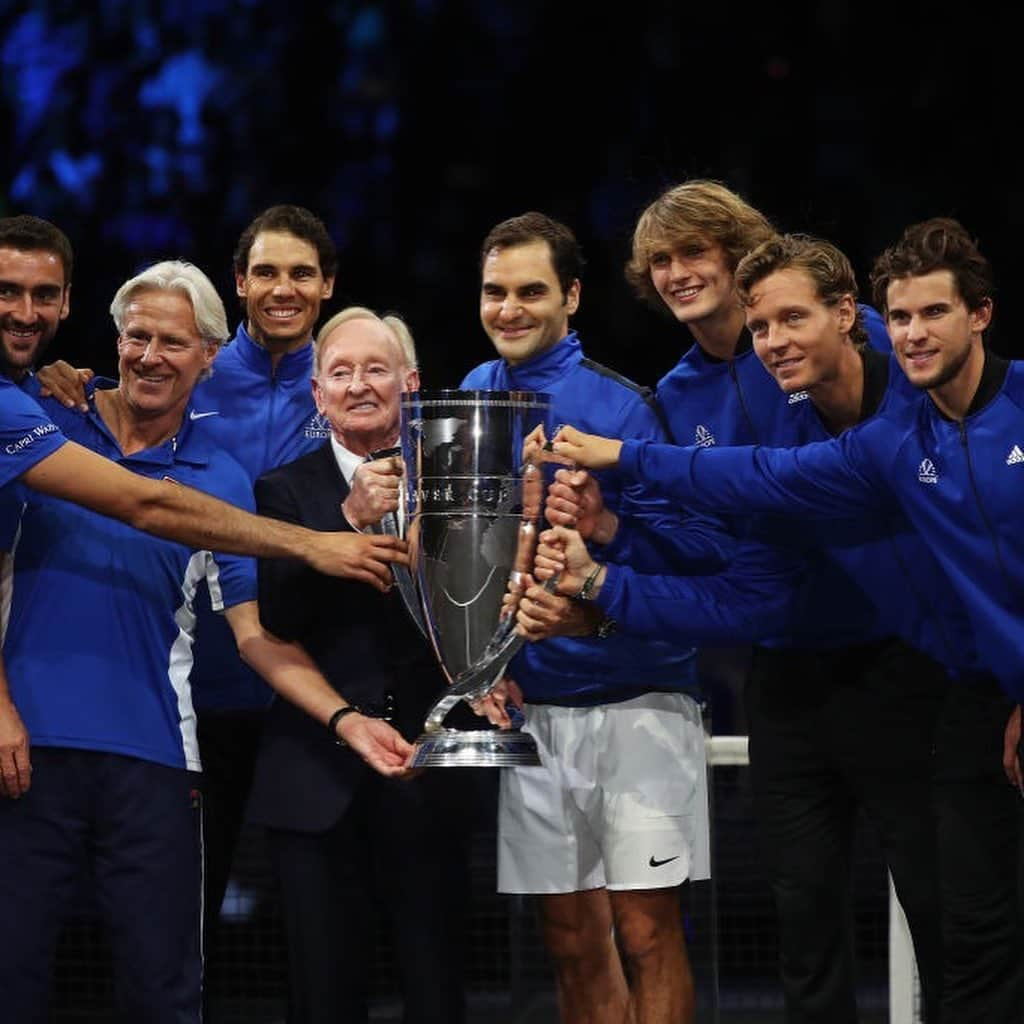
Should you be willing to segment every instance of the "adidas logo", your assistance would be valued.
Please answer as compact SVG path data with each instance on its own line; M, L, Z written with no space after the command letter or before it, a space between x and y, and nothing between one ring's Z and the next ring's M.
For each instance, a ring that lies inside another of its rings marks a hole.
M921 461L918 471L918 478L921 483L930 484L937 484L938 480L938 475L934 464L930 459L926 458Z
M701 447L707 447L714 446L716 442L714 436L710 430L703 425L698 424L696 428L695 433L695 445Z
M322 414L316 413L307 423L304 431L306 438L325 438L330 436L330 424Z
M791 394L788 398L788 404L792 405L808 399L809 395L807 391L798 391Z
M1009 453L1006 459L1006 466L1024 463L1024 452L1019 445L1015 444Z

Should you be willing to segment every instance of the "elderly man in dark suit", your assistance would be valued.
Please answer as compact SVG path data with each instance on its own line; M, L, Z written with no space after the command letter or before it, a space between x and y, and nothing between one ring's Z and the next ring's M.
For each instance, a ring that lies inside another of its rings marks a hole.
M257 764L249 817L268 828L270 853L280 880L289 960L290 1024L366 1021L370 958L375 943L371 912L374 903L389 916L407 1023L446 1024L464 1020L461 962L462 913L466 889L466 841L476 779L462 771L433 771L410 780L379 777L316 720L280 699L270 711ZM319 412L330 425L331 435L322 447L260 478L255 489L262 514L321 529L362 531L399 506L399 460L365 461L370 453L397 444L401 393L419 387L412 339L402 320L352 306L329 320L317 336L313 390ZM387 595L350 581L332 579L291 560L267 560L260 563L260 608L263 625L277 636L300 643L355 712L339 706L339 714L387 715L408 740L417 737L429 706L446 685L430 648L406 613L397 590Z

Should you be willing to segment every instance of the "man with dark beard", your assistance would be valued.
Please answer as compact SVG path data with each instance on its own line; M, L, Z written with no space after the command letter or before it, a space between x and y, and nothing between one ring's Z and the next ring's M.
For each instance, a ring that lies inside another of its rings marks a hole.
M56 334L60 324L69 314L73 256L70 242L61 230L47 221L29 214L0 219L0 371L34 398L39 395L40 385L31 371Z

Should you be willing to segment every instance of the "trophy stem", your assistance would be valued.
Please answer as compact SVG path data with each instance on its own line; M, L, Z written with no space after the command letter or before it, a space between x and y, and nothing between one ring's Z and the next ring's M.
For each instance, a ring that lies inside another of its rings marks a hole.
M520 636L510 633L493 659L488 659L482 669L471 670L455 681L433 705L427 717L423 733L416 742L416 752L411 762L412 767L440 766L451 767L492 767L539 766L541 762L533 737L517 729L456 730L443 728L443 720L460 700L473 702L490 694L501 677L505 667L525 640Z
M506 666L525 641L523 637L511 633L494 658L488 657L483 668L471 669L455 680L431 707L424 725L425 733L430 734L442 729L444 719L460 700L472 703L489 695L498 683Z

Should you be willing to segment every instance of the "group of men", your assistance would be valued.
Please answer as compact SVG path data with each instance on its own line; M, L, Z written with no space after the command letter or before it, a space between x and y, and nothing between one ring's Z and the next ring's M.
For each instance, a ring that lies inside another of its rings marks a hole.
M312 648L284 641L259 624L255 562L209 553L223 550L301 558L314 569L346 577L362 592L390 591L390 562L405 559L402 545L391 538L359 535L339 517L329 533L256 517L190 490L193 486L252 509L253 482L280 445L323 444L326 433L310 392L311 333L329 288L314 241L334 255L328 234L308 211L289 207L270 209L249 234L237 282L248 314L227 359L216 358L228 332L224 306L204 273L181 261L158 262L120 288L111 307L117 333L118 381L90 380L82 397L27 399L42 389L30 369L70 307L70 248L59 230L34 218L13 218L0 224L0 294L3 298L5 481L18 474L34 490L4 489L4 548L13 553L12 593L3 654L9 680L0 693L0 763L6 797L0 805L5 913L2 937L5 1005L18 1020L45 1019L57 929L81 868L89 864L114 945L118 1005L131 1020L198 1020L202 1011L203 857L206 853L206 903L219 907L249 782L238 769L245 719L235 729L206 731L191 680L198 591L205 584L212 607L224 611L237 653L276 689L331 729L326 745L345 772L364 759L383 776L401 775L412 748L384 718L361 713L323 673ZM277 367L297 358L288 435L272 417L287 403L267 401ZM72 499L183 543L166 543L57 499ZM219 423L239 443L233 452L217 440ZM198 779L201 760L214 766L214 778ZM233 773L218 788L217 768ZM245 705L233 694L232 711Z
M982 336L991 319L993 285L987 263L961 224L940 218L912 226L874 265L874 298L891 335L896 357L887 359L867 345L853 272L842 253L825 241L764 231L732 254L726 225L757 224L756 212L715 184L697 182L671 189L647 211L663 232L652 242L638 225L631 271L647 264L652 286L697 342L659 386L680 447L596 437L567 426L551 443L552 452L577 466L552 493L549 519L575 520L584 500L577 467L615 468L633 482L691 508L726 516L744 544L733 565L765 546L805 561L787 630L759 641L745 695L755 807L780 924L780 966L789 1020L856 1021L849 876L854 811L861 805L876 828L913 936L927 1021L1019 1021L1024 967L1021 960L1019 707L1024 685L1019 640L1024 596L1016 573L1018 540L1010 515L1020 413L1017 366L985 350ZM588 595L624 628L644 629L660 597L676 584L594 560L575 534L556 526L541 547L539 576L561 572L559 589L569 593L590 580Z
M706 777L694 647L755 644L745 699L760 840L778 911L782 982L790 1021L844 1024L857 1019L849 874L854 820L861 807L875 826L911 927L928 1021L1016 1021L1022 1004L1021 922L1015 893L1020 800L1001 770L1020 782L1012 695L1024 692L1010 633L1022 616L1008 512L1012 481L994 479L971 445L989 454L992 428L969 429L996 400L1012 422L1017 375L980 346L992 307L987 267L962 227L943 220L916 227L876 267L876 310L858 304L853 269L829 242L777 234L766 218L718 182L692 181L664 191L638 218L627 275L638 294L686 325L693 343L653 394L587 358L569 321L581 303L583 258L570 229L538 212L500 222L481 245L480 321L499 357L467 375L463 388L547 391L560 431L546 447L577 464L556 474L536 575L559 573L558 595L539 583L526 589L517 617L529 643L481 710L507 726L507 702L520 703L543 764L501 772L498 890L534 894L566 1024L693 1021L696 1010L680 912L680 885L709 873ZM465 883L467 778L449 769L408 778L409 743L442 684L432 656L389 587L389 563L406 558L401 542L364 531L401 505L401 467L372 455L397 443L400 393L419 387L413 339L401 319L350 306L313 333L338 271L330 235L308 210L287 206L267 209L241 234L233 264L245 318L229 343L225 310L208 278L186 262L160 262L127 281L113 301L119 380L34 368L70 308L71 247L55 227L26 216L0 222L1 539L14 569L0 693L0 855L0 903L17 908L0 927L0 983L21 1021L44 1019L60 912L86 859L114 940L119 1006L136 1020L199 1020L203 937L213 935L244 813L265 827L283 898L291 1021L367 1020L367 935L372 889L393 922L407 1021L463 1020L461 952ZM987 545L943 503L972 493ZM268 517L256 518L192 490L193 486Z

